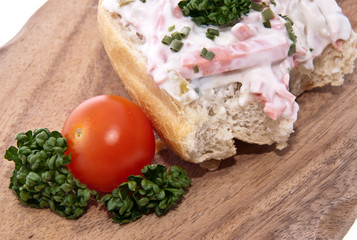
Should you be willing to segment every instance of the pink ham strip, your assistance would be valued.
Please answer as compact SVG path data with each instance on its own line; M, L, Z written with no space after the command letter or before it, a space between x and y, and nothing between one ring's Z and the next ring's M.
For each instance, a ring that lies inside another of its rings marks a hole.
M276 34L272 34L261 38L257 37L251 38L243 42L238 42L229 47L218 47L207 49L215 53L215 57L210 61L200 56L201 49L194 52L189 52L183 53L180 57L180 73L184 78L189 79L198 78L203 76L207 76L229 71L248 68L267 63L267 60L272 63L285 59L287 56L289 48L289 44L285 36ZM199 73L195 74L193 69L196 64L199 68Z
M238 40L243 41L256 35L256 31L254 28L254 26L248 24L242 23L238 23L232 27L231 31L232 33Z
M337 50L342 51L343 49L343 43L344 41L340 39L335 42L332 42L333 45Z
M276 120L286 111L293 112L296 103L295 102L296 97L288 91L289 82L290 78L289 71L294 65L292 57L288 57L285 61L282 61L274 65L274 67L271 72L266 72L266 77L273 80L275 79L275 84L271 85L266 82L262 79L264 76L262 70L257 73L262 76L259 78L253 79L250 83L249 89L250 93L254 94L261 103L264 104L264 111L271 119ZM274 86L272 90L273 90L273 95L272 92L267 90L270 86Z
M268 103L270 102L266 103L264 107L264 111L271 119L276 120L281 116L284 111L286 107L284 106L280 107L276 107L271 104L272 103Z

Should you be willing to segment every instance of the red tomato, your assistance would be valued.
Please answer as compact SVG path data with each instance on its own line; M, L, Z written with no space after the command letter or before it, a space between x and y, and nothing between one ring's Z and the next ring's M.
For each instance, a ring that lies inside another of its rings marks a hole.
M72 161L68 166L73 175L83 183L87 184L89 188L104 192L110 192L122 182L127 181L127 177L131 175L139 175L142 168L146 165L152 162L155 151L155 141L153 131L150 122L139 107L128 99L122 97L110 95L104 95L91 98L82 103L76 108L71 113L65 123L62 132L63 136L67 139L69 147L67 152L71 153L72 157Z

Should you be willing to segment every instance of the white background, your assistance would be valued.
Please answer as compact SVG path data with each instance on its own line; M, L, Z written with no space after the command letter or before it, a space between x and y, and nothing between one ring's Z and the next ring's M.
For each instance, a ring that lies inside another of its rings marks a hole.
M47 0L0 0L0 47L7 43L7 42L13 38L35 11L43 5ZM349 232L345 237L344 240L357 240L357 220Z
M47 1L45 0L0 0L0 46L2 46L12 38L22 27L29 17L40 7Z

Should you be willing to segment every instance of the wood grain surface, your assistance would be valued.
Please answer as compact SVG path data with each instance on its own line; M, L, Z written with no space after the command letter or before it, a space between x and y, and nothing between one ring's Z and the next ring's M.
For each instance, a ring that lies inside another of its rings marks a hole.
M169 150L165 150L155 156L154 162L185 167L193 181L192 185L181 204L165 216L160 218L152 214L130 224L122 226L113 222L103 207L93 202L84 216L77 220L67 220L47 210L42 210L25 207L16 200L16 196L8 187L14 164L1 157L0 166L0 239L342 239L357 216L357 73L346 76L343 87L326 87L306 93L297 100L301 108L295 127L296 132L292 135L287 148L282 151L275 150L273 146L260 146L237 142L238 153L235 157L225 160L218 171L208 172L193 164L184 162ZM9 146L15 144L14 137L17 132L46 126L51 130L60 130L70 111L84 100L97 95L106 94L128 95L112 68L99 38L96 19L97 1L93 0L72 1L68 0L61 1L49 0L28 22L19 34L0 50L0 151L2 155ZM340 0L339 4L350 19L353 26L357 31L357 0Z

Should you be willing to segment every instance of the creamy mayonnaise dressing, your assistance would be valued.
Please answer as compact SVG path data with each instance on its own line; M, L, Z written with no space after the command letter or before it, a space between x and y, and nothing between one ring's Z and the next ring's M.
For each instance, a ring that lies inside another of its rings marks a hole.
M328 44L333 44L337 49L341 49L341 40L347 40L351 33L351 25L334 0L275 0L276 5L270 4L270 8L276 16L271 20L271 28L264 27L262 14L253 10L234 26L230 28L220 28L213 26L197 26L187 17L182 16L181 11L178 6L179 0L147 0L145 4L139 0L120 6L118 0L104 0L102 6L111 12L116 12L120 14L124 22L130 24L134 31L138 32L145 37L146 41L139 49L148 60L148 73L152 75L157 85L166 91L178 101L184 104L194 101L204 91L236 82L241 82L239 105L244 105L249 94L255 94L259 101L263 103L265 113L274 120L280 117L296 120L298 108L295 98L288 90L289 82L289 72L298 64L303 64L306 69L313 69L313 59L321 54ZM179 52L174 52L166 45L161 42L164 36L180 30L186 26L190 27L191 31L186 38L181 41L185 44ZM277 14L288 16L294 22L293 29L297 38L296 53L288 57L289 46L292 42L289 38L285 25L286 20ZM213 40L209 39L205 35L208 27L219 29L220 35ZM214 59L210 61L199 56L203 47L215 53ZM200 70L197 74L193 70L196 64ZM171 33L168 29L172 26L176 27ZM182 86L187 80L185 87L183 93Z

